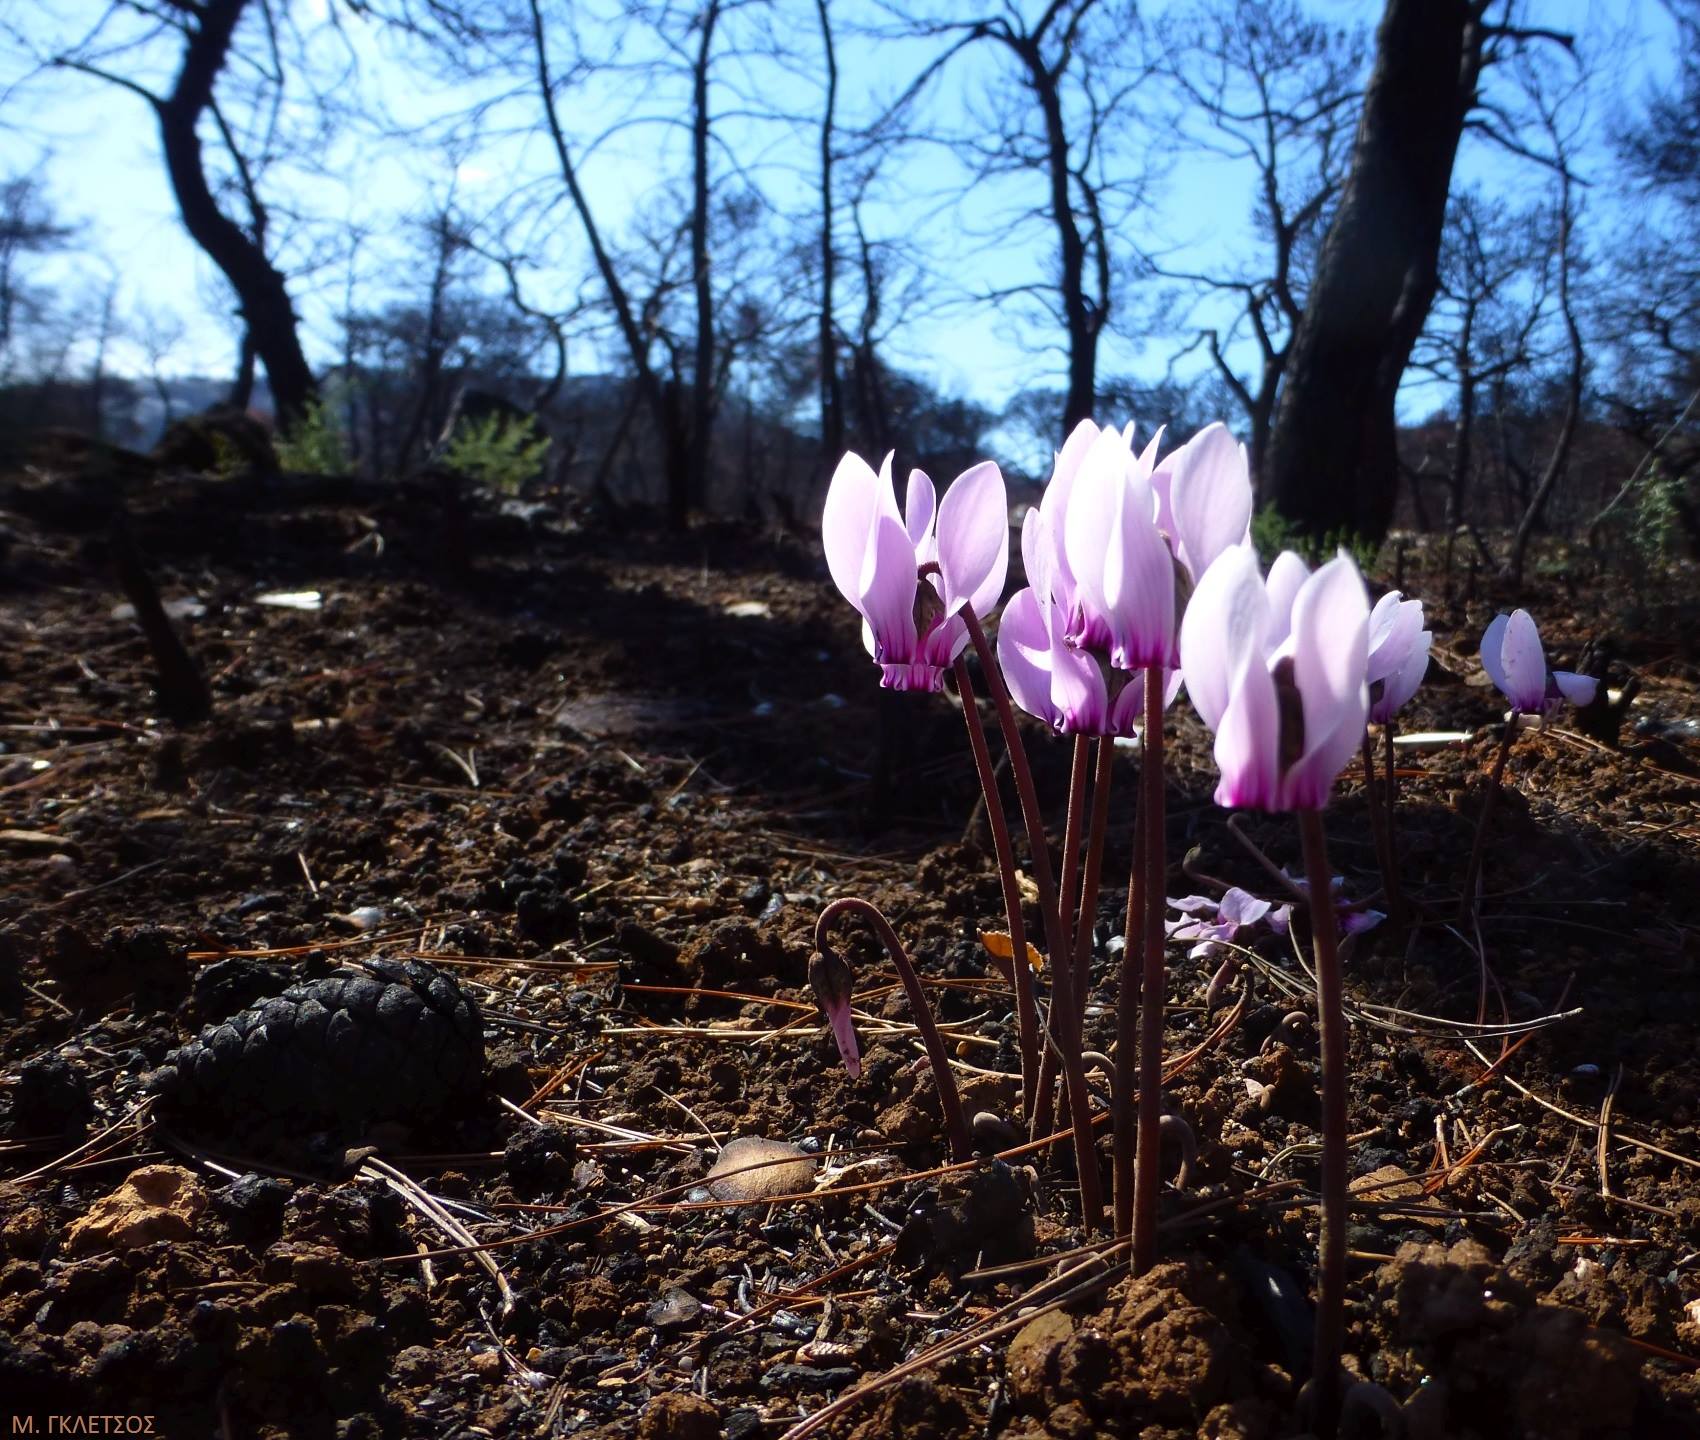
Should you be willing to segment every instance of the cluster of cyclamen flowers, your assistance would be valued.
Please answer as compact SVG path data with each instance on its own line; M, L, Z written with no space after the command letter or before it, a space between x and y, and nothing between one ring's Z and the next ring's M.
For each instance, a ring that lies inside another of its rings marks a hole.
M1420 602L1391 592L1372 607L1362 575L1345 551L1313 570L1293 551L1261 567L1250 537L1253 496L1244 448L1218 423L1163 456L1161 430L1137 447L1132 423L1120 431L1083 420L1066 440L1041 500L1023 519L1020 550L1027 583L1004 604L994 652L981 626L1004 594L1010 551L1008 500L998 467L984 462L961 474L939 501L927 475L911 471L900 513L888 456L879 471L847 454L831 481L821 527L831 578L862 617L865 643L889 689L937 693L954 672L994 834L1014 957L1027 955L1013 851L964 656L973 646L1009 751L1044 922L1052 995L1041 1010L1028 964L1014 963L1025 1116L1035 1140L1048 1135L1060 1065L1086 1227L1103 1222L1081 1034L1115 739L1138 736L1142 756L1140 810L1119 1000L1114 1084L1114 1218L1138 1273L1155 1259L1165 940L1222 941L1238 926L1282 916L1240 891L1223 897L1215 922L1164 923L1162 718L1182 687L1213 735L1219 805L1298 813L1307 878L1288 887L1309 912L1316 967L1323 1070L1324 1144L1317 1350L1319 1432L1327 1433L1341 1341L1346 1164L1345 1057L1337 922L1320 814L1342 769L1361 751L1388 905L1397 919L1396 847L1391 828L1394 718L1423 682L1432 638ZM1521 610L1488 626L1482 663L1512 705L1493 783L1522 716L1592 699L1593 680L1548 669L1533 619ZM954 1152L964 1159L969 1141L947 1064L896 933L863 901L822 914L811 978L849 1064L856 1060L848 965L828 941L832 920L858 909L874 922L903 975L929 1043ZM1010 700L1075 745L1060 887ZM1376 778L1369 726L1386 736L1386 778ZM1473 894L1481 828L1465 894Z

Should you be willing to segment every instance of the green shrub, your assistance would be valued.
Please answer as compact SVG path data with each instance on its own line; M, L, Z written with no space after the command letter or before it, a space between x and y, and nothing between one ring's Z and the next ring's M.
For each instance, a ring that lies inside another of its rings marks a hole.
M1630 535L1632 545L1644 561L1657 562L1672 560L1681 552L1683 535L1678 499L1683 489L1682 480L1667 473L1663 466L1655 461L1637 491Z
M475 420L458 423L443 458L449 468L495 490L511 494L540 473L551 442L548 436L540 432L534 420L494 414Z
M311 404L304 419L278 436L275 447L280 465L289 471L340 476L349 472L351 463L341 428L329 403L321 398Z
M1340 548L1351 554L1361 570L1369 570L1375 563L1379 553L1379 545L1347 530L1332 532L1320 539L1311 536L1281 513L1271 504L1254 514L1251 527L1252 540L1261 561L1266 565L1283 550L1294 550L1313 565L1329 558Z

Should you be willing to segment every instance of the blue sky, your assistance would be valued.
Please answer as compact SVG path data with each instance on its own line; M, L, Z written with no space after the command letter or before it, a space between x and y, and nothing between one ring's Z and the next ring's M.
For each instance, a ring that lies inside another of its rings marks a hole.
M534 101L494 103L481 136L457 126L458 167L432 118L486 96L470 84L444 84L366 21L344 15L343 30L361 60L361 95L381 106L404 136L348 126L315 149L313 166L283 165L265 179L312 358L329 361L349 270L348 226L365 232L354 261L357 307L402 296L421 274L407 224L450 190L473 215L496 209L517 183L534 183L538 195L559 192ZM90 78L54 71L30 73L15 54L1 63L0 173L37 167L60 214L80 226L80 244L46 271L68 289L117 281L119 306L139 326L182 333L160 364L167 373L226 372L236 348L220 280L179 226L147 109L139 99ZM869 220L879 232L908 238L933 257L939 273L915 288L920 310L895 336L890 358L931 376L941 388L996 406L1024 386L1061 383L1062 355L1016 305L977 303L976 293L1026 283L1044 274L1053 241L1042 227L1003 236L1000 217L1044 197L1039 175L985 184L954 203L961 173L937 147L921 146L884 174ZM650 198L658 176L683 175L682 136L653 117L682 112L682 93L611 68L562 100L568 125L587 115L626 124L584 160L585 179L606 234L621 237ZM1191 268L1223 268L1252 246L1250 176L1244 165L1190 155L1159 154L1166 171L1148 207L1131 216L1143 245L1175 248ZM1616 73L1589 75L1594 96L1626 97L1661 70L1667 21L1653 0L1530 0L1529 20L1574 29L1591 57L1617 37ZM813 5L782 0L771 12L799 58L788 71L730 54L718 71L713 106L726 116L761 102L811 113L819 106ZM759 120L726 118L720 133L776 206L813 203L814 133ZM841 55L841 113L847 121L866 115L926 61L922 44L849 42ZM531 278L538 300L569 303L589 282L582 240L571 214L560 208L532 232L540 263ZM1458 176L1494 191L1525 195L1544 178L1484 144L1466 142ZM105 8L98 0L60 0L13 16L40 49L86 29ZM1105 342L1099 372L1158 377L1192 331L1141 346L1113 336ZM939 116L960 116L1004 57L984 48L957 61L936 94ZM598 25L588 6L578 7L592 48L634 61L653 46L645 32ZM1584 169L1609 182L1602 137L1616 113L1597 97L1585 119ZM294 14L327 65L339 52L325 21L327 0L296 0ZM1313 0L1312 13L1335 24L1372 23L1380 6L1355 0ZM618 360L584 341L570 355L573 370L586 373ZM1607 184L1587 191L1593 217L1612 204ZM754 40L736 11L726 34L733 46ZM142 369L144 353L120 348L119 364ZM1409 409L1431 408L1427 397L1413 389Z

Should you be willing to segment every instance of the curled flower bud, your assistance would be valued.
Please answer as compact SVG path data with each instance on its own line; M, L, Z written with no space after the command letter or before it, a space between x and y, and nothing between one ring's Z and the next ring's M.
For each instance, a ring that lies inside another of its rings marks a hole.
M822 1011L829 1023L847 1071L852 1079L860 1078L861 1061L851 1008L853 973L850 966L836 950L818 950L810 959L808 971L809 981Z

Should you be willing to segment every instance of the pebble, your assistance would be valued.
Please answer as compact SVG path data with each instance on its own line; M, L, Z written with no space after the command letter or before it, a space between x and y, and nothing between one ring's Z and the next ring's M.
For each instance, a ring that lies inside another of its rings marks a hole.
M702 1312L702 1304L694 1297L679 1288L669 1288L655 1301L648 1306L645 1314L646 1322L656 1330L663 1333L688 1327L698 1320Z
M195 1234L195 1222L208 1203L206 1192L197 1175L178 1166L152 1165L135 1170L115 1191L98 1201L65 1231L65 1248L72 1254L136 1248L159 1241L185 1241Z

